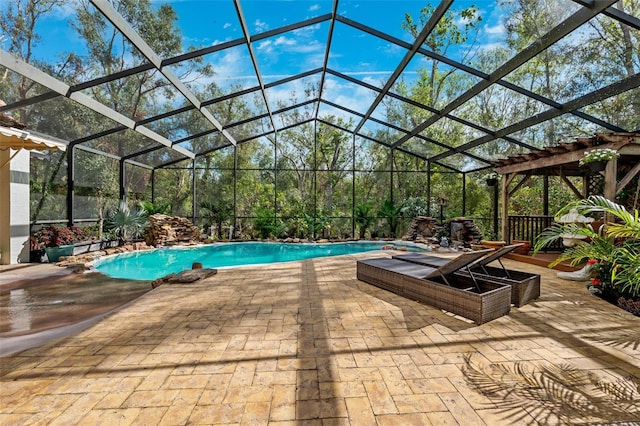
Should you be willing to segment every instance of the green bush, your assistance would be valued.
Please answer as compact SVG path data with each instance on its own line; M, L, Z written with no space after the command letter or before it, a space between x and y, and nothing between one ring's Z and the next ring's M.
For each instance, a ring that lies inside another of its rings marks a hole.
M586 216L592 213L603 213L612 219L602 229L594 230L590 225L582 226L573 223L567 224L557 223L543 231L536 240L534 247L534 254L550 243L562 238L566 234L586 236L585 241L578 242L575 246L567 248L550 266L554 266L564 261L570 261L573 266L587 261L594 264L594 275L589 289L594 292L612 289L621 295L636 297L640 296L640 223L638 209L631 213L625 207L607 199L601 196L592 196L587 199L566 205L556 216L560 215L574 207L578 213Z

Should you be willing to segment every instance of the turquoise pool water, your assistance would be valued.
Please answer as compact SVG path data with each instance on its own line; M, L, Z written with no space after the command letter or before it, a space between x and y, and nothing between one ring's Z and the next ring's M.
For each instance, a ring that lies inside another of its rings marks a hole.
M196 247L176 248L168 248L122 254L104 258L96 262L94 266L100 272L111 277L141 280L152 280L187 269L191 269L193 262L201 262L205 268L213 268L293 261L321 257L360 253L369 251L380 250L382 246L391 244L387 242L362 242L319 244L298 244L247 242L239 243L215 244ZM408 245L401 245L410 251L420 251L420 247ZM392 244L399 247L397 243Z

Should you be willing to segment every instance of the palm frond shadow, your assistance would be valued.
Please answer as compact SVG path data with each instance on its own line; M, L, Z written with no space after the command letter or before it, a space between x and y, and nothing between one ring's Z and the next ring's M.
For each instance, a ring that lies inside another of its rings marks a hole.
M629 349L638 350L640 347L640 334L631 335L627 332L630 330L625 330L618 333L613 333L607 336L597 335L599 336L593 336L585 335L584 337L587 339L593 340L610 346L625 349Z
M541 425L559 421L563 424L640 421L640 379L631 376L612 382L601 381L596 375L587 371L577 369L567 364L561 365L539 366L525 362L483 365L472 362L470 353L465 358L464 376L467 382L473 389L490 399L504 416L515 423L522 421L529 416L534 417Z

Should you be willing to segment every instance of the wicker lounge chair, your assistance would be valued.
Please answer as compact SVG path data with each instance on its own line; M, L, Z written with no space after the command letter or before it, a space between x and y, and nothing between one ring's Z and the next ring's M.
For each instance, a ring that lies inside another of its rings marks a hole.
M362 260L357 262L357 275L358 279L404 296L468 318L480 324L491 320L510 312L510 287L504 284L475 279L471 274L459 275L454 273L465 268L493 249L463 254L439 267L428 267L396 259L380 258Z
M540 275L516 270L507 269L502 262L501 258L521 246L523 244L514 244L502 247L485 255L463 270L459 271L458 274L468 275L476 280L490 280L501 283L510 285L512 288L512 298L511 302L516 306L521 306L532 300L537 299L540 295ZM437 267L449 263L451 259L442 257L417 253L409 253L400 255L393 256L393 258L430 267ZM494 261L498 262L500 267L487 266Z
M421 279L427 279L439 277L443 280L445 284L451 285L446 277L464 268L467 268L476 261L494 250L488 249L466 253L453 259L448 259L440 265L436 266L430 266L422 264L418 264L418 262L406 262L403 264L394 261L395 255L392 259L384 258L371 259L358 262L370 264L374 264L379 267L387 267L395 272ZM479 290L478 285L474 286Z
M480 253L484 252L484 255L479 258L468 267L471 269L478 268L482 268L493 261L497 260L500 264L505 273L505 277L509 277L509 271L505 268L500 259L502 257L523 245L524 244L515 244L511 245L507 245L495 250L480 250L473 253ZM448 264L452 259L439 256L429 255L418 253L409 253L405 254L392 256L393 258L431 267L439 267ZM489 273L485 269L485 273Z

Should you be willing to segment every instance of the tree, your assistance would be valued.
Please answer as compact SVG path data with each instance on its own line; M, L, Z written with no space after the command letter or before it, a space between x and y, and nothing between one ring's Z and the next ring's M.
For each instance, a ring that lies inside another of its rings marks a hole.
M222 239L224 236L223 226L224 222L233 218L233 213L232 206L227 203L223 200L217 200L211 201L202 201L200 205L202 210L201 215L205 220L207 225L212 226L214 223L216 227L216 234Z
M585 41L579 45L577 51L581 60L584 65L580 73L571 81L570 90L598 89L605 83L613 82L625 78L636 76L640 71L640 37L637 32L627 25L603 15L599 15L588 23L592 30ZM611 123L630 131L640 128L640 91L636 89L585 108L588 112L598 115L602 115ZM614 7L632 16L638 16L640 12L640 3L633 0L623 0L617 2Z
M104 221L108 210L117 207L118 187L117 177L113 172L114 168L118 163L112 159L101 155L91 153L76 149L75 152L75 161L79 165L75 177L74 188L76 197L75 202L75 206L76 210L81 211L88 217L98 217L98 237L102 238ZM84 203L79 202L80 199L85 199Z
M79 59L72 53L56 63L45 63L34 58L34 50L41 38L37 30L38 23L51 11L65 4L64 0L16 0L0 3L0 29L8 45L7 50L24 61L42 69L52 75L72 83L78 81L81 69ZM62 167L66 158L64 152L48 153L48 161L40 161L32 162L30 176L32 192L31 209L31 221L35 221L43 216L49 218L53 217L58 218L64 215L64 203L50 201L51 195L59 191L67 178L61 178L64 172ZM50 101L37 106L23 107L16 110L17 119L31 129L66 139L73 139L79 122L87 115L72 103L55 102ZM1 73L0 91L5 99L24 100L42 91L40 86L30 79L4 69Z
M355 206L354 215L354 219L359 228L359 238L362 239L365 237L366 230L367 230L373 221L373 214L370 203L366 202Z
M7 36L8 46L7 51L28 63L32 63L34 50L42 36L36 32L36 26L40 20L55 8L64 4L64 0L12 0L14 1L5 3L4 8L0 10L0 29L3 35ZM20 100L26 99L33 90L37 88L36 83L25 77L10 74L7 68L2 74L3 91L12 92ZM77 64L75 56L71 53L66 61L58 70L52 70L48 64L36 61L38 65L53 71L54 76L64 71L65 66L71 63ZM28 115L29 110L21 107L18 111L20 121L24 123L29 122Z
M582 72L582 67L575 63L575 50L571 44L571 38L566 38L549 47L511 73L508 80L531 91L560 102L571 97L572 93L565 90L570 83L571 79L568 74L572 72L577 73ZM501 3L506 11L505 28L507 32L507 45L515 52L520 51L542 37L571 14L573 9L567 7L565 2L558 0L509 0ZM563 117L558 120L549 120L539 126L543 129L540 133L536 133L536 127L527 130L528 144L536 146L554 146L559 140L562 130L558 125L568 121L568 117ZM532 113L526 110L527 116Z
M437 54L444 55L455 48L459 49L464 44L468 42L470 37L477 37L478 25L482 19L478 12L477 6L472 6L459 10L449 9L440 20L424 44L427 49ZM426 67L420 70L418 82L413 89L413 93L424 105L435 107L439 104L441 97L454 73L455 69L441 70L440 62L434 59L425 59L431 63L429 68ZM435 7L428 3L421 11L417 22L408 12L405 16L405 21L401 24L404 29L415 38L433 14ZM469 58L473 53L474 40L461 55L463 62ZM460 28L457 21L463 22Z
M318 126L316 157L317 190L319 196L324 200L323 213L330 217L346 213L342 211L336 212L336 208L340 209L340 206L349 205L349 212L351 209L350 196L345 203L345 199L350 191L339 193L340 199L335 201L336 190L343 182L351 165L351 136L339 129L323 124ZM347 128L353 124L346 123L342 117L328 116L323 118L327 122L336 124L340 127Z

